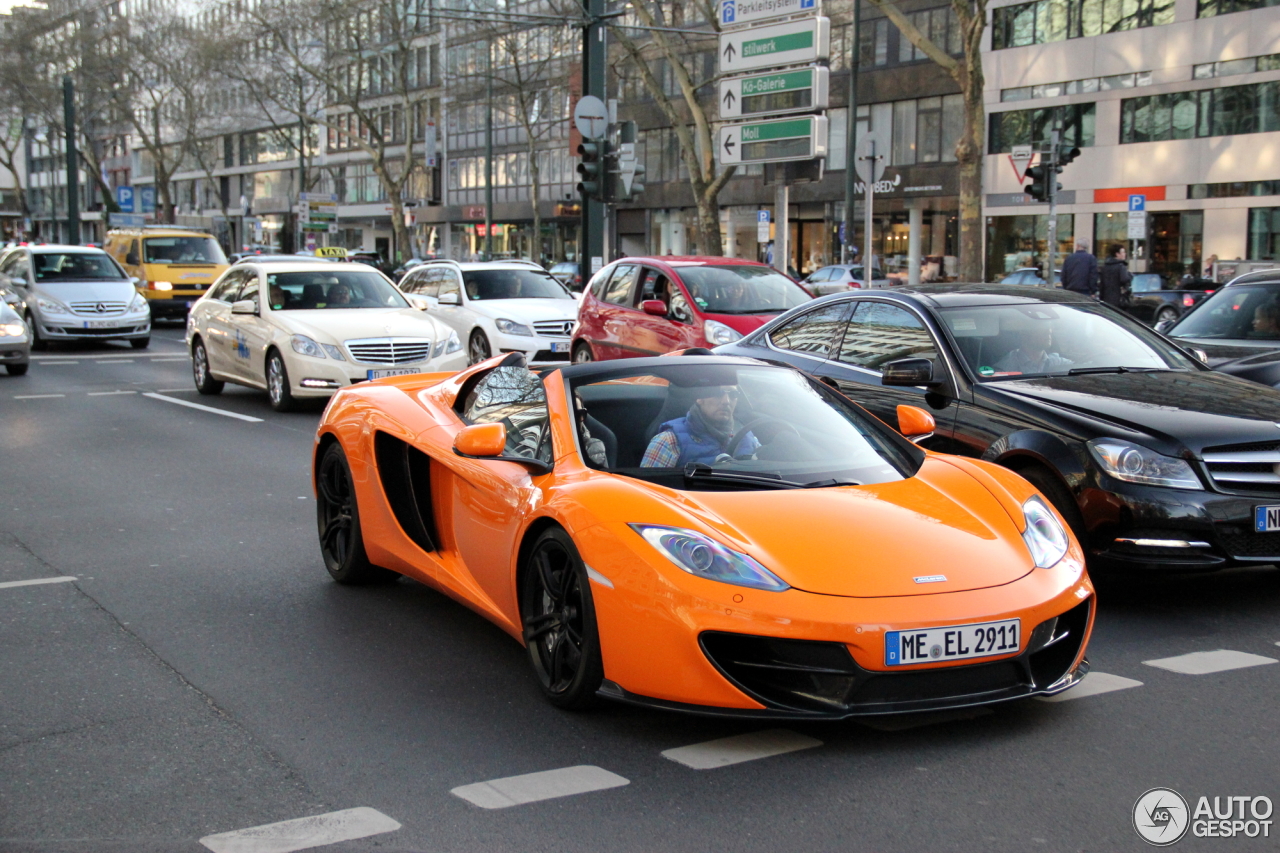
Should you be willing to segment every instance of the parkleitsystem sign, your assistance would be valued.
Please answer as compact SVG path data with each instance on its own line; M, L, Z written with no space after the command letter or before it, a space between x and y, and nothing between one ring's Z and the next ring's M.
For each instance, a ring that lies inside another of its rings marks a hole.
M759 23L768 20L795 15L815 13L819 7L819 0L720 0L720 22L722 26L730 26Z
M719 42L720 71L727 73L811 62L826 59L830 56L830 22L828 18L814 17L770 26L753 28L722 33Z
M786 71L724 79L718 85L718 100L721 118L732 118L782 114L792 112L810 112L827 108L829 104L829 69L825 67L810 67L795 71Z
M741 123L723 126L720 130L717 148L722 165L780 162L810 159L827 156L828 122L826 116L804 116L785 120Z

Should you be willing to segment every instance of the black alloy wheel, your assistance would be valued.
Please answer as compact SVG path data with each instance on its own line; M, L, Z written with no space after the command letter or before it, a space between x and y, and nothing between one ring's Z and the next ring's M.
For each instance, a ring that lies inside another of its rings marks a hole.
M317 495L317 521L320 546L326 569L336 582L349 585L360 585L398 580L399 574L371 564L364 547L352 478L346 456L340 444L334 443L327 448L322 457L316 477Z
M473 365L489 359L492 354L491 346L485 333L481 329L474 330L469 339L468 353L469 359L469 365Z
M207 351L202 340L197 337L192 347L192 367L195 386L199 393L203 395L216 395L221 393L225 387L225 383L212 377L209 366Z
M530 661L546 698L554 705L565 710L583 710L597 704L596 693L603 681L603 667L593 601L586 569L569 535L561 528L552 528L542 534L533 547L524 570L521 601L524 636Z

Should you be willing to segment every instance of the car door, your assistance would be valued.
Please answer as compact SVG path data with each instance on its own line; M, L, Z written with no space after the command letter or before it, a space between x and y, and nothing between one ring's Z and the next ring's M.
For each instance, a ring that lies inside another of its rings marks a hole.
M935 435L922 441L922 446L944 452L954 452L953 430L959 404L957 378L939 343L936 333L919 313L905 305L873 299L854 300L855 307L839 343L815 373L896 430L898 405L916 406L932 414L936 423ZM941 380L938 386L884 386L881 381L881 370L884 364L904 358L924 358L933 361L935 379Z
M431 313L435 317L456 331L465 346L467 342L467 338L475 324L474 314L466 305L460 277L454 268L442 265L434 270L428 286L436 290L436 304ZM439 300L449 294L455 294L458 304L442 304Z
M197 303L192 313L193 329L202 337L211 371L215 374L225 376L239 375L235 369L236 357L235 338L231 322L230 306L243 286L246 270L230 270L214 287L208 298Z
M1133 277L1130 304L1124 309L1127 313L1144 322L1151 323L1157 311L1166 303L1162 293L1163 280L1157 275L1153 274L1140 274Z
M660 270L646 266L641 269L639 277L640 286L634 290L633 305L637 311L628 324L626 344L634 350L633 355L660 355L685 346L687 337L680 322L671 316L670 307L673 288L669 278ZM660 301L669 307L666 315L654 315L645 313L642 306L645 301Z
M235 302L250 301L254 302L254 314L239 314L229 313L233 348L232 368L235 374L249 383L260 386L265 385L265 349L270 339L270 327L260 315L263 310L259 296L259 276L256 270L247 270L242 286L235 297Z
M639 311L633 307L635 299L635 287L640 267L635 264L620 263L616 266L602 292L602 297L597 307L597 326L600 336L600 342L592 345L598 350L597 358L601 360L649 355L653 353L640 351L635 342L631 329Z

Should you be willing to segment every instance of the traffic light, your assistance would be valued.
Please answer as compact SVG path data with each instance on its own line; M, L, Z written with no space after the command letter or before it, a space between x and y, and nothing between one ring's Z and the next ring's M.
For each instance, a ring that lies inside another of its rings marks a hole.
M1048 186L1047 179L1049 175L1049 168L1045 165L1037 165L1029 168L1026 173L1032 182L1024 188L1024 192L1036 201L1043 202L1048 202Z
M609 145L606 140L585 140L577 147L581 160L576 168L581 178L577 186L578 192L587 198L601 201L605 201L607 176L606 169Z
M1064 167L1068 165L1082 153L1078 147L1073 147L1068 150L1059 151L1057 165L1057 171L1061 172Z
M630 198L633 199L644 191L645 185L646 167L640 163L636 163L631 184Z

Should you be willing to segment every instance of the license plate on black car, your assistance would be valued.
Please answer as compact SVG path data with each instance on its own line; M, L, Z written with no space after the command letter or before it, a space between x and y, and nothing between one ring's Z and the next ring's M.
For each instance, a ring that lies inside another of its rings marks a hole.
M1020 619L912 630L885 632L885 662L887 666L896 666L992 656L1017 652L1020 647Z
M1255 506L1255 532L1270 532L1280 530L1280 505Z

